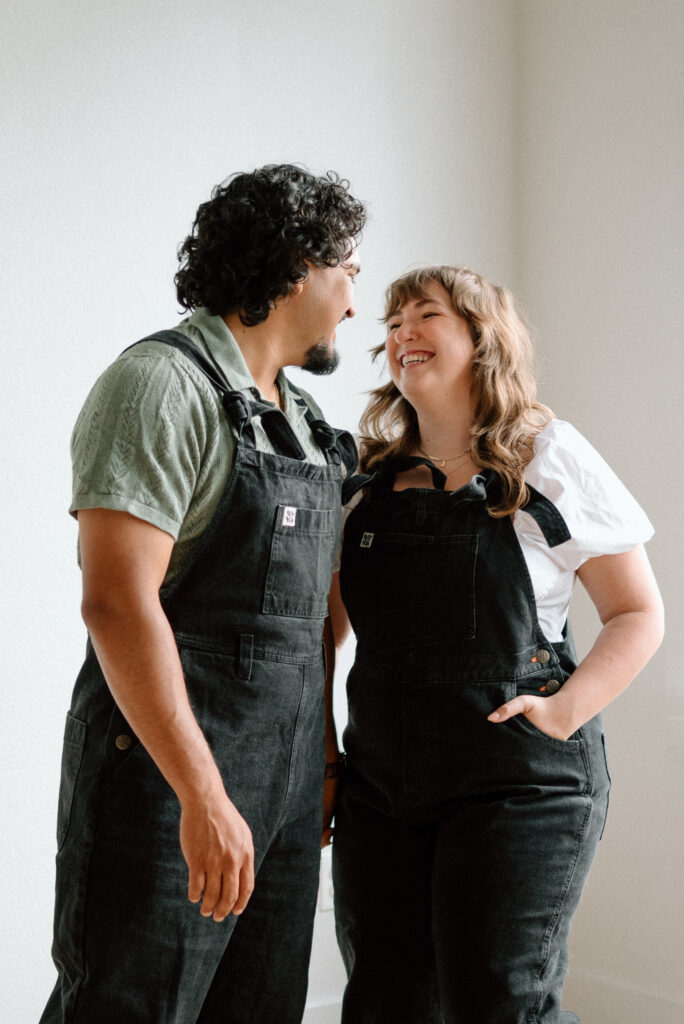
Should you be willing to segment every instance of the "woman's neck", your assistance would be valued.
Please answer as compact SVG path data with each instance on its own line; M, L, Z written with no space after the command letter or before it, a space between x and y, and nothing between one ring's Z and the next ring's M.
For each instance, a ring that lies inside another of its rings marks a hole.
M418 419L419 433L419 446L423 454L427 453L440 461L457 457L470 449L473 414L472 403L467 401L459 404L450 402L448 409L424 409L416 410Z

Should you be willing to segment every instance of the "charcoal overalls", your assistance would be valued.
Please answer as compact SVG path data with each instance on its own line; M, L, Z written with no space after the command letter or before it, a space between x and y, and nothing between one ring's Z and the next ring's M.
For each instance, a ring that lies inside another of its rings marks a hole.
M521 714L500 725L487 722L487 714L518 694L553 695L577 666L572 638L550 643L539 626L531 579L510 517L492 518L486 509L500 500L497 474L485 469L457 492L444 491L445 475L424 459L406 459L382 465L346 524L341 565L342 595L358 640L356 658L348 680L349 720L344 738L349 764L337 809L333 855L338 938L349 977L342 1019L345 1024L549 1024L578 1019L560 1010L561 988L567 968L567 935L605 821L609 784L600 718L594 718L564 742L546 736ZM553 504L533 489L525 510L535 518L550 548L570 539L566 524ZM421 463L430 467L436 489L392 490L395 472Z
M215 515L186 564L160 595L177 641L190 702L222 775L228 795L253 831L256 885L245 912L217 924L187 900L188 871L179 846L180 803L113 701L90 642L66 722L58 823L57 894L53 956L60 974L41 1024L299 1024L303 1013L319 871L324 767L324 676L322 630L341 513L341 480L355 465L354 440L306 412L315 440L326 456L326 465L310 464L282 412L237 392L183 335L165 331L152 338L175 345L198 364L219 391L236 436L235 462ZM257 451L251 419L258 414L276 452Z

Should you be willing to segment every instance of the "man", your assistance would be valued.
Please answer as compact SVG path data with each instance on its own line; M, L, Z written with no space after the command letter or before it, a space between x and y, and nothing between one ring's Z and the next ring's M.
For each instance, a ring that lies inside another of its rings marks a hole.
M364 208L334 173L320 179L293 165L273 165L229 179L199 208L192 232L179 251L177 298L191 314L174 332L163 332L128 349L98 380L81 413L73 435L74 495L71 510L78 519L88 650L66 722L58 823L57 891L53 953L59 976L41 1024L218 1024L299 1022L303 1013L318 873L324 765L322 631L340 511L341 480L354 467L351 439L327 426L312 400L287 382L281 368L291 364L324 374L336 367L335 334L339 322L354 315L353 282L359 268L355 245L365 220Z

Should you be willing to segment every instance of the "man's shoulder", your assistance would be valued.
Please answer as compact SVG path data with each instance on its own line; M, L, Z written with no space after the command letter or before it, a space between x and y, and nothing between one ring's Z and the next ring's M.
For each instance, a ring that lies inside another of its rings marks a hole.
M90 394L104 396L141 389L162 394L170 387L185 393L190 397L197 396L201 401L214 400L214 391L206 376L191 358L182 351L160 340L145 338L121 352L99 377Z

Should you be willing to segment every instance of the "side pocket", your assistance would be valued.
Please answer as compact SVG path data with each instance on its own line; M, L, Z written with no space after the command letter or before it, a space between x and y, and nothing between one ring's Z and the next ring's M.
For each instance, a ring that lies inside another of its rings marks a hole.
M66 718L63 747L58 805L57 828L57 848L61 850L68 832L75 787L82 761L85 746L87 726L84 722L74 717L68 712Z
M601 740L604 758L607 780L606 805L604 820L599 838L599 842L602 839L606 826L609 804L610 790L612 783L609 766L605 734L602 733Z

